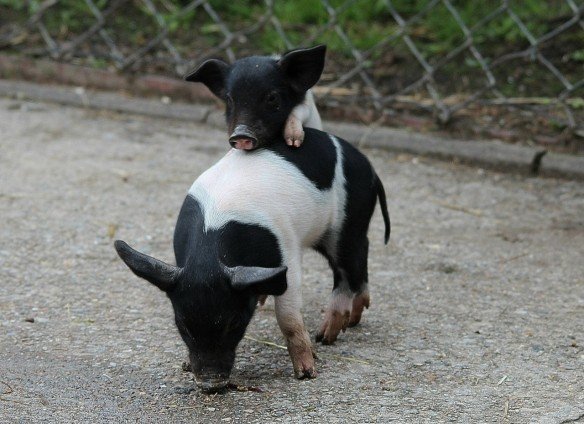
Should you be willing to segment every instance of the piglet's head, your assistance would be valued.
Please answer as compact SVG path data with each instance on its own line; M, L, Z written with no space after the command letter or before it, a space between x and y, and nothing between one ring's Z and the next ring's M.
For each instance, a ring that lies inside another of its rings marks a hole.
M222 391L226 388L235 357L236 347L243 337L255 309L258 295L282 295L286 290L286 267L268 268L239 266L235 267L228 267L218 262L212 266L197 265L197 269L179 268L139 252L119 239L114 245L120 257L135 274L153 284L166 293L170 299L175 313L175 321L180 334L188 348L191 365L197 383L203 391L209 393Z
M252 150L280 140L285 122L294 107L303 101L306 93L320 78L324 65L326 46L322 45L313 48L293 50L278 58L263 56L251 56L236 61L231 65L216 59L207 60L184 78L188 81L203 83L219 98L225 102L229 141L232 147L247 150Z

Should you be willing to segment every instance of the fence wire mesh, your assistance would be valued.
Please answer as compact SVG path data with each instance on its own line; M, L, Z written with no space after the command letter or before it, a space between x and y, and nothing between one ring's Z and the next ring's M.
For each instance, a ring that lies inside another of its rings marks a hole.
M327 0L278 2L274 0L231 2L223 0L0 0L0 49L99 67L114 67L121 71L183 75L208 57L222 57L230 61L247 54L270 53L325 42L329 47L328 62L322 79L315 91L321 105L360 111L369 110L370 116L390 117L399 112L413 115L430 114L440 123L445 124L478 108L483 118L498 116L496 110L520 110L528 126L542 117L565 134L582 136L584 99L584 2L573 0L510 0L479 2L456 0Z

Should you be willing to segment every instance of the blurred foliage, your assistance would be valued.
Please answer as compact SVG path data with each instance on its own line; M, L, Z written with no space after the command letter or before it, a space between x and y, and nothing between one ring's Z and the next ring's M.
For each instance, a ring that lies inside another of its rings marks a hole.
M405 30L422 56L433 66L467 40L460 21L472 32L473 44L487 63L506 53L526 49L529 45L529 39L508 11L501 9L502 0L475 1L471 0L451 0L454 11L440 1L433 5L430 0L274 0L274 12L292 46L323 43L328 45L329 58L342 66L354 60L352 46L363 52L371 51L365 66L374 68L375 77L386 80L396 76L406 85L421 69L402 37L396 37L379 48L375 47L401 30L388 5L393 7L408 24ZM221 25L212 20L204 7L191 8L192 0L152 0L153 9L143 0L128 0L107 19L106 30L115 43L127 54L137 50L160 34L161 24L166 27L169 39L181 55L191 57L223 42L225 38ZM554 29L574 15L566 0L518 0L509 2L510 9L536 39ZM51 35L60 43L86 31L97 20L84 0L59 0L43 15L42 20ZM231 32L246 29L257 23L267 10L264 0L207 0ZM577 75L584 61L584 35L582 29L576 25L558 37L554 37L545 47L547 56L561 63L566 75ZM247 35L244 41L230 44L236 55L282 52L289 47L269 20L262 28ZM434 76L438 79L447 79L453 75L465 75L471 84L485 80L480 64L466 49L462 54L448 60ZM40 8L43 0L0 0L0 19L25 19ZM548 71L527 66L519 76L509 71L504 78L512 82L522 81L530 85ZM113 4L113 0L92 0L102 13ZM93 54L98 47L89 45L86 57L97 60L101 55ZM550 92L561 89L557 80L551 80ZM456 84L457 89L468 89L467 83ZM400 69L386 70L398 62ZM349 39L347 43L340 31Z
M331 7L340 11L336 19L356 48L365 51L400 28L387 7L389 1L405 20L414 16L428 4L431 0L328 0ZM332 27L321 34L317 32L332 19L322 1L308 0L276 1L274 3L275 12L292 44L299 45L312 36L319 34L317 42L327 44L330 51L350 56L350 49ZM443 55L464 41L464 35L459 24L445 5L440 2L408 28L408 32L424 56L429 57ZM220 34L220 28L209 20L204 8L189 9L190 0L153 0L156 10L168 27L170 34L180 39L187 37L195 31L213 42ZM523 0L510 2L510 7L536 38L557 26L558 20L571 15L572 11L564 0ZM60 0L46 16L44 23L52 30L60 34L81 32L87 26L87 22L94 19L84 0ZM528 40L508 13L504 12L474 30L474 44L495 50L499 43L513 43L526 44ZM132 7L123 7L114 16L116 26L127 31L129 38L138 41L148 38L159 29L145 3L138 0L132 0ZM266 6L262 0L209 0L210 4L231 28L242 28L253 24L264 13ZM501 1L454 0L453 3L463 22L470 28L500 7ZM272 25L267 24L257 39L258 49L267 52L286 50L285 44ZM41 0L0 0L0 5L25 13L35 12L41 4ZM111 0L93 0L97 7L102 11L107 8ZM397 42L395 47L398 51L406 47ZM578 53L572 59L581 61L582 54Z
M330 82L346 76L341 88L356 93L364 99L372 93L371 83L381 95L405 92L414 100L403 108L408 111L418 98L429 99L428 84L418 84L431 75L430 87L441 97L463 98L470 93L482 93L479 98L489 98L500 93L509 97L536 97L554 100L570 85L581 82L584 62L584 32L581 25L570 25L530 50L533 41L559 29L576 15L567 0L377 0L272 0L274 17L267 17L267 0L126 0L121 4L116 0L0 0L0 48L35 56L46 56L52 45L65 48L62 60L102 68L122 65L125 71L176 75L185 63L215 56L281 53L289 48L325 43L328 47L325 81ZM116 5L116 10L107 16L102 34L85 34L98 23L91 4L103 14ZM568 100L572 110L584 110L581 86L576 85ZM358 64L367 69L367 79L353 73L358 60L355 48L363 55L365 61ZM34 15L44 26L41 31L31 27L22 32L22 27ZM493 76L496 90L483 91ZM359 103L357 96L347 96L343 101ZM572 4L581 7L584 0L572 0ZM260 28L258 24L265 17L269 18ZM493 61L502 58L495 67ZM391 15L394 9L400 16ZM67 52L67 45L75 46ZM425 62L432 68L430 74Z

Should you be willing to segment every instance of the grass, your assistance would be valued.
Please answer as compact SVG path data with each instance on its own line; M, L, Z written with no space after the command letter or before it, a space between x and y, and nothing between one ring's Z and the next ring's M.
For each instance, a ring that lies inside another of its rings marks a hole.
M342 10L337 17L339 23L356 47L361 50L369 49L382 39L397 30L398 26L387 5L390 0L328 0L333 9ZM441 1L411 27L409 32L422 53L428 57L445 54L463 41L464 35L459 24L445 5ZM319 28L330 22L331 18L323 2L312 0L296 0L292 1L274 1L275 13L293 44L298 45L316 35ZM209 37L211 42L220 29L211 22L203 9L188 10L189 0L158 0L153 2L165 22L171 35L181 39L193 34L193 28L199 28L197 36ZM523 0L510 3L510 7L525 24L528 30L537 38L555 26L558 18L570 16L572 12L564 0ZM44 21L53 34L81 33L95 19L84 1L74 0L60 0L45 16ZM490 45L498 43L525 43L527 39L509 14L505 12L478 28L474 36L474 42L478 45ZM256 22L265 10L265 2L256 0L211 0L210 4L227 23L229 27L244 27ZM131 39L146 39L159 29L150 12L143 2L133 1L131 7L123 6L116 15L116 20L122 20L121 27L125 28ZM500 1L453 0L456 10L468 27L472 27L499 7ZM272 25L266 25L257 41L257 50L269 52L286 50L286 46ZM414 16L428 4L429 0L392 0L391 3L405 20ZM350 56L350 49L332 28L324 32L315 41L327 44L332 52ZM39 8L42 1L0 0L0 6L24 13L31 13ZM100 10L106 9L110 2L106 0L94 0ZM580 50L572 55L573 60L584 61L584 50Z
M415 16L429 4L430 0L327 0L336 13L336 21L353 45L361 51L367 51L400 29L388 6L389 1L405 21ZM322 0L300 0L286 1L274 0L274 11L292 45L303 46L325 43L328 47L329 57L341 62L353 60L351 48L332 26L322 31L333 20ZM487 20L500 7L501 1L451 0L459 17L473 32L473 42L487 62L504 53L529 47L529 39L506 10ZM205 50L225 40L220 26L213 22L203 8L187 9L192 0L152 0L167 28L170 40L183 55L191 56L193 51ZM408 27L408 34L422 56L431 64L438 63L444 56L465 41L466 37L455 15L442 1L438 3ZM133 0L120 7L108 21L107 30L117 44L127 52L135 51L157 35L161 29L151 12L142 1ZM565 0L522 0L510 2L510 9L536 39L570 18L573 13ZM61 41L82 33L96 21L84 0L61 0L46 12L42 19L52 36ZM265 13L265 3L261 0L208 0L230 30L240 30L253 25ZM248 35L246 42L232 44L236 55L281 52L289 47L269 21L259 32ZM560 41L553 44L551 51L572 74L576 75L584 62L581 29L562 34ZM371 52L371 62L365 66L385 66L384 58L393 61L392 57L411 71L418 70L419 66L403 40L399 38ZM463 73L471 75L475 70L480 79L480 65L474 57L465 54L463 59L449 62L441 72L447 76ZM24 18L40 8L41 0L0 0L0 16L3 8ZM102 12L111 4L111 0L93 0ZM526 75L532 79L540 78L540 74Z

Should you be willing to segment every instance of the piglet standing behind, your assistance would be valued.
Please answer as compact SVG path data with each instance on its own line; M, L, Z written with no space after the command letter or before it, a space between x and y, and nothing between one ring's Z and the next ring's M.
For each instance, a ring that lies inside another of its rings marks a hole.
M316 376L311 342L301 314L302 253L305 248L315 249L327 258L333 271L334 285L328 309L315 338L325 344L333 343L341 331L359 322L364 308L369 306L367 263L368 251L367 229L378 198L385 223L385 243L389 238L390 225L383 186L368 160L349 143L318 130L305 128L304 143L298 148L288 147L282 138L282 129L293 108L301 103L307 90L318 80L324 63L324 47L289 52L280 59L265 57L244 58L231 65L208 61L186 79L202 81L227 102L227 117L233 142L244 137L261 150L233 150L200 176L190 188L180 211L174 234L175 266L140 253L118 239L115 244L118 254L136 275L149 281L164 291L171 300L178 329L189 350L191 366L199 385L207 392L225 389L234 362L236 347L243 337L260 296L275 295L276 318L284 336L297 378L311 378ZM253 91L259 101L243 100L239 96Z

